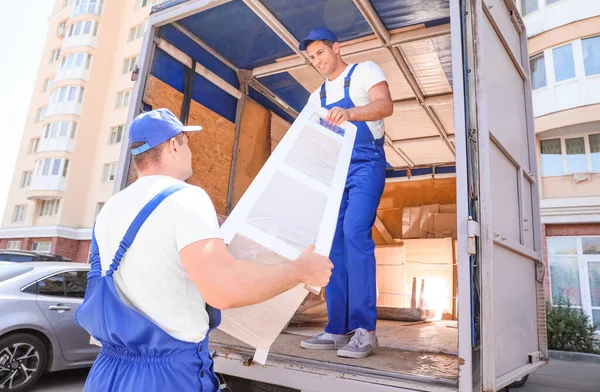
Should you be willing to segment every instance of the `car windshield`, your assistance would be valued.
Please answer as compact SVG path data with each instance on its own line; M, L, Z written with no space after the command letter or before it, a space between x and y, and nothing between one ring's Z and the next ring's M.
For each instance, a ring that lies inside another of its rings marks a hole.
M0 263L0 283L33 270L33 267L14 263Z

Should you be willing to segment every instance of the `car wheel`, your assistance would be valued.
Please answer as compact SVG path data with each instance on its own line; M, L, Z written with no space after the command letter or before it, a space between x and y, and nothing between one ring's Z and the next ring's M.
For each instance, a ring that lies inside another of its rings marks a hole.
M17 333L0 338L0 390L6 390L12 392L23 392L29 390L39 379L46 370L48 358L46 347L40 339L33 335L25 333Z

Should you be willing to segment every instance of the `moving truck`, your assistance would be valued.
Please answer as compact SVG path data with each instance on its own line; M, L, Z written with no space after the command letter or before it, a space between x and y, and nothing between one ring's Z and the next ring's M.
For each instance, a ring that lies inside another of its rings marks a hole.
M370 357L359 361L339 358L333 352L301 350L299 340L323 327L323 301L310 296L271 348L266 365L252 363L253 349L219 330L210 336L216 370L231 388L236 381L251 383L253 390L288 391L497 391L521 381L548 362L546 335L538 187L527 42L523 22L512 0L187 0L164 1L153 7L137 66L128 122L143 111L167 106L185 123L202 125L205 130L191 137L194 173L189 182L206 189L222 217L231 211L314 91L325 81L297 45L313 27L324 26L338 34L345 62L375 61L385 72L394 102L394 114L385 120L386 184L373 234L376 243L380 348ZM125 136L118 171L116 192L136 180Z

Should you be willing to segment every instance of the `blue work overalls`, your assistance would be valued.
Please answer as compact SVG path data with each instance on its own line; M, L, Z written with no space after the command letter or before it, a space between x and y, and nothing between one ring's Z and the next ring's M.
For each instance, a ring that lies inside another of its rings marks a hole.
M342 199L338 221L330 255L334 267L330 281L326 289L326 297L328 312L328 324L324 331L334 334L346 334L358 328L375 331L377 314L376 305L376 265L374 252L375 246L372 236L372 228L375 221L377 208L385 186L385 170L386 162L382 138L375 140L366 122L353 122L358 128L345 188ZM354 64L344 80L344 99L327 105L325 83L322 85L320 95L322 107L329 109L336 107L347 109L355 107L349 93L352 74L358 65Z
M187 342L174 338L145 316L123 303L116 289L113 276L119 266L120 262L145 220L166 197L181 189L183 185L175 185L164 190L154 197L138 214L128 229L105 276L102 275L98 246L94 234L92 238L90 261L91 265L84 301L75 314L75 321L102 344L102 348L87 378L84 391L94 392L171 391L182 392L195 391L212 392L220 390L220 383L214 371L208 347L208 336L200 343ZM217 327L221 319L220 311L207 305L211 330Z

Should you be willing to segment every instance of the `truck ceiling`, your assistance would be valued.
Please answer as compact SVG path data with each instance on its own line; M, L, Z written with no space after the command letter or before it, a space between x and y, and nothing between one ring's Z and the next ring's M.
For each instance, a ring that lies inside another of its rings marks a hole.
M298 49L298 43L315 27L327 27L336 33L342 46L342 52L347 62L376 61L387 76L395 106L394 115L386 120L386 152L389 168L420 170L424 174L454 172L455 155L453 114L449 0L277 0L218 0L203 2L207 5L200 11L159 27L156 36L164 43L155 49L150 73L183 93L186 66L165 51L169 47L175 48L226 82L227 90L247 92L248 96L291 123L307 101L310 94L324 82L323 76L313 68L305 53ZM191 93L193 99L229 120L235 121L237 98L230 91L226 91L197 73ZM152 14L157 14L200 0L171 0L153 7ZM248 86L240 84L242 74L247 76ZM405 176L407 171L399 171L389 176ZM446 169L436 171L435 166Z

